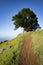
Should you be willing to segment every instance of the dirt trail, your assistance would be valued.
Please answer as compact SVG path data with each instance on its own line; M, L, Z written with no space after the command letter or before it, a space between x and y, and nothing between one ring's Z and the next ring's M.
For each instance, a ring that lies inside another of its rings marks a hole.
M32 33L30 33L25 39L21 48L19 59L19 61L18 65L39 65L38 61L37 63L37 58L32 49L32 36L31 38Z

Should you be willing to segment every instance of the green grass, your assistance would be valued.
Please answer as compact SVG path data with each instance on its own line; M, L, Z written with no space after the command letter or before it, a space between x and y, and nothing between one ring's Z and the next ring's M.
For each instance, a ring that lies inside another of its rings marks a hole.
M3 49L2 53L0 53L0 65L18 65L19 54L21 47L22 44L25 38L30 32L24 32L26 33L19 34L16 38L6 42L4 42L1 44L0 45L0 49L4 48L6 49ZM32 48L34 52L37 56L39 61L40 61L40 65L43 65L43 30L38 31L32 32L32 46L33 44ZM8 50L7 48L6 50L7 46L9 46Z
M34 53L36 54L39 61L40 65L43 65L43 30L39 31L37 31L32 34L32 42Z
M19 57L19 54L22 43L24 39L27 34L25 33L21 33L23 34L19 34L16 38L9 41L5 42L1 44L0 45L0 49L5 48L6 46L6 49L8 45L9 47L7 50L3 50L2 54L1 52L0 55L0 65L17 65ZM11 46L12 47L10 47L10 46Z

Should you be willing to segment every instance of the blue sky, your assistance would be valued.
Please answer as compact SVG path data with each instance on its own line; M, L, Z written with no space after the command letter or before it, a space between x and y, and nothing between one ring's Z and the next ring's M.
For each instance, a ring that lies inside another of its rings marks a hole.
M12 20L12 16L18 13L22 8L27 8L25 7L29 8L34 11L38 18L38 22L43 30L43 0L0 0L0 38L3 37L14 37L19 33L23 31L23 29L19 28L19 29L15 31L14 28L14 26Z

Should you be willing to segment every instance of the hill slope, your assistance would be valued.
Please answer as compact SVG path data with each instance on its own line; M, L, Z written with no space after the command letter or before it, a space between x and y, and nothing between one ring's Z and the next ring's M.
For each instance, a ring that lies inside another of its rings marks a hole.
M18 62L19 62L19 65L32 65L33 64L33 65L43 65L43 30L40 31L35 31L35 32L25 32L25 33L23 33L17 36L15 39L12 39L12 40L3 43L4 43L0 44L0 65L18 65ZM20 62L19 61L20 61Z
M35 32L30 32L26 38L25 39L22 45L19 58L19 65L43 65L43 31L37 31Z
M21 33L23 34L19 34L16 38L6 42L4 42L1 44L0 45L0 65L17 65L19 53L21 45L24 39L27 34L25 33Z

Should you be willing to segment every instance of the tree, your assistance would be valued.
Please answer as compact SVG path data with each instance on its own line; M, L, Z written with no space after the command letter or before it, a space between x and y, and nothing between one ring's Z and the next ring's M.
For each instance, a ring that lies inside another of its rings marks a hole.
M28 8L23 8L22 10L18 12L19 13L14 16L12 16L12 21L14 21L15 29L18 29L20 27L24 28L24 31L32 31L37 29L38 27L39 29L39 25L37 19L36 14Z

